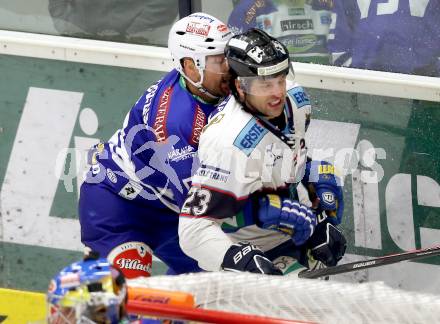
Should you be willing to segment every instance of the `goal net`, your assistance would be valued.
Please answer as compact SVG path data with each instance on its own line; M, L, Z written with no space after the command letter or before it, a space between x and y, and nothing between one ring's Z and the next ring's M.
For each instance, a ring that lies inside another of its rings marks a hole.
M319 280L299 279L295 276L269 276L246 273L212 272L174 276L158 276L129 281L130 290L138 289L136 295L129 292L129 306L138 313L164 316L173 314L178 318L191 319L205 322L226 323L236 322L261 323L276 322L283 323L282 319L290 320L294 323L388 323L412 323L440 323L440 296L405 291L391 288L380 282L356 284ZM257 316L270 317L265 320ZM253 319L245 315L255 315ZM245 317L233 317L240 314ZM167 307L171 310L167 314ZM179 315L179 310L184 316Z

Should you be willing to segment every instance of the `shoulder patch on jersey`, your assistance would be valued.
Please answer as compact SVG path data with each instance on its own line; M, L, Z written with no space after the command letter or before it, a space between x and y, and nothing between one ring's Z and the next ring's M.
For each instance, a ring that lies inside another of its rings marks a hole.
M248 156L249 156L264 136L269 131L261 125L253 117L240 132L236 138L233 144L241 150Z
M310 105L310 100L308 96L302 87L298 86L300 87L295 87L288 90L287 92L290 97L295 101L297 108L300 108L306 105Z

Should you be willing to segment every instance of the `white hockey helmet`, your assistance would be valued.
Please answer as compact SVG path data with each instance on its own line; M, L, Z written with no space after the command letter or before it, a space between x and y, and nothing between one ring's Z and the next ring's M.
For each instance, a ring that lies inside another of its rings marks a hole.
M200 13L194 13L176 22L172 27L169 33L168 43L168 47L171 53L172 59L176 69L182 73L182 67L180 63L181 59L187 57L192 58L199 69L205 69L205 56L223 54L227 41L232 37L232 33L225 24L216 18L208 14L199 12Z
M206 66L206 56L223 54L227 42L233 36L232 32L228 29L227 25L209 14L198 12L183 18L175 23L169 32L168 45L175 68L188 80L194 85L204 92L206 92L202 85L204 72ZM201 76L201 80L196 83L189 79L182 70L181 59L186 57L192 58Z

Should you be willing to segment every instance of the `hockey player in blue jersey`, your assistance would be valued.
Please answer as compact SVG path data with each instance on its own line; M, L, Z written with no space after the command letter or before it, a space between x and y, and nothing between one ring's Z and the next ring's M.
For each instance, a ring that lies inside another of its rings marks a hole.
M328 45L334 65L383 71L432 76L440 76L440 4L438 0L391 0L387 1L377 0L358 1L354 0L335 0L333 23L334 28L330 30Z
M151 275L152 253L169 267L171 273L195 272L200 270L196 262L181 251L177 238L178 214L189 187L194 154L197 152L199 137L210 113L214 110L220 99L229 93L229 74L224 55L224 47L232 35L225 24L208 14L194 13L176 22L170 30L168 45L176 68L146 90L128 113L122 127L105 143L98 144L90 153L91 168L81 189L79 204L79 215L81 227L81 240L86 246L108 258L112 264L121 270L127 278Z

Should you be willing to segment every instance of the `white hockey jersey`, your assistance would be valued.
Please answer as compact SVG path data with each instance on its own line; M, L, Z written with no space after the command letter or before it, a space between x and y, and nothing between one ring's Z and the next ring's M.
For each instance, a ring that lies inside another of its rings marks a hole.
M251 197L262 193L286 191L290 184L299 182L302 178L306 161L305 131L309 122L311 109L310 102L302 87L293 83L289 88L284 112L285 118L285 128L279 131L273 129L268 122L244 110L241 104L232 96L228 97L212 115L200 138L199 151L200 165L192 180L192 185L181 211L179 223L179 238L181 247L185 253L198 261L200 267L209 271L220 271L225 253L235 241L249 241L259 246L263 251L267 251L291 238L275 231L258 228L250 213L242 211Z

